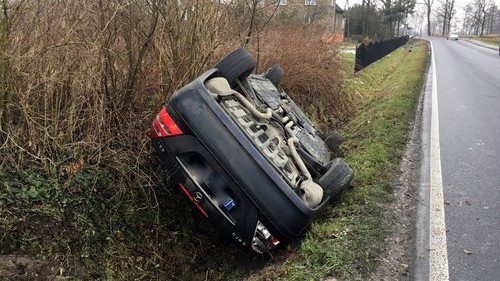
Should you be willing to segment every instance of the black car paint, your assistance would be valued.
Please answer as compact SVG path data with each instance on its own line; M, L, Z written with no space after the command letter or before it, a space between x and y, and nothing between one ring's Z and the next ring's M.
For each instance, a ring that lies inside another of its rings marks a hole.
M153 139L152 143L160 158L169 171L192 195L198 192L204 195L199 204L206 211L208 218L225 236L230 237L241 247L248 249L251 244L257 220L261 221L278 240L285 244L297 239L313 218L329 201L329 196L315 209L308 208L269 162L255 147L204 86L206 80L216 75L217 69L211 69L189 84L174 93L165 107L172 118L184 133L183 135ZM222 204L217 205L219 199L210 186L215 182L225 184L235 198L236 206L228 212L233 221L234 225L221 214ZM189 175L189 169L199 169L211 169L213 175L203 179L203 183ZM190 155L196 155L204 164L190 163L189 159ZM213 199L205 198L208 193L213 193Z

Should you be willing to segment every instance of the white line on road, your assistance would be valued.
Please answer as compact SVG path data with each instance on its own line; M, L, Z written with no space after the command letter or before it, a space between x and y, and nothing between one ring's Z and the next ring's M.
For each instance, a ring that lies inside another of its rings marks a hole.
M432 87L432 99L430 149L430 211L429 222L430 226L429 233L429 280L434 280L445 281L449 280L446 234L444 206L440 153L439 130L438 108L437 89L437 83L434 48L431 42L432 59L431 63L433 76Z

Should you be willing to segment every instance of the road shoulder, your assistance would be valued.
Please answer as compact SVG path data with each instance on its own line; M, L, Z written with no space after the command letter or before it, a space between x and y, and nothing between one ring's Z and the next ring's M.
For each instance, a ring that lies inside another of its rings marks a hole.
M486 48L494 50L499 50L500 53L500 46L498 46L486 43L477 40L465 38L461 40L463 40L470 43Z
M412 250L415 246L415 225L418 217L417 212L417 204L420 199L418 194L420 190L421 180L421 173L422 159L421 155L422 147L422 122L425 92L429 87L424 85L428 79L425 79L420 95L414 118L411 125L413 128L409 133L409 137L399 169L400 173L399 177L394 187L394 201L388 205L384 212L384 224L391 227L389 236L387 237L385 248L381 250L380 263L376 271L371 274L369 280L406 280L411 280L414 255Z

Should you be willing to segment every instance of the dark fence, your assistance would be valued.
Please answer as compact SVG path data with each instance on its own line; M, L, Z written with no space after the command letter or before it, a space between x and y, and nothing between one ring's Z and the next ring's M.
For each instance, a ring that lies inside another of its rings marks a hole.
M409 36L404 36L402 37L396 38L384 41L380 41L373 43L369 43L368 45L362 44L356 48L355 66L354 69L355 72L361 70L372 63L382 58L396 49L405 44L409 40Z

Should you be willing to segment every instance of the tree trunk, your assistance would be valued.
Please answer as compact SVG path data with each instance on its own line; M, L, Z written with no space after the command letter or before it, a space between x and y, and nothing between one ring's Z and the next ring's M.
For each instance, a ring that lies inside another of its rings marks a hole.
M447 19L446 14L444 17L442 31L442 36L444 36L446 31L446 27Z
M495 21L496 10L494 9L492 9L491 12L489 24L489 28L488 29L487 34L491 34L493 31L493 24Z
M253 0L252 3L250 24L248 30L245 42L245 46L249 44L252 34L254 27L254 23L256 19L257 6L258 2L257 0Z
M480 35L478 36L482 37L484 33L485 20L483 17L483 20L481 22Z
M453 15L453 10L455 7L455 0L449 0L451 1L450 4L450 10L448 24L448 28L450 32L451 30L451 22L452 16L456 15L454 13Z
M430 36L431 34L431 20L430 22L431 14L431 8L430 4L431 3L427 4L427 35Z
M451 13L449 17L448 16L447 28L448 32L451 32Z
M446 0L445 3L444 10L443 21L442 36L444 36L446 32L446 30L448 19L448 0Z

